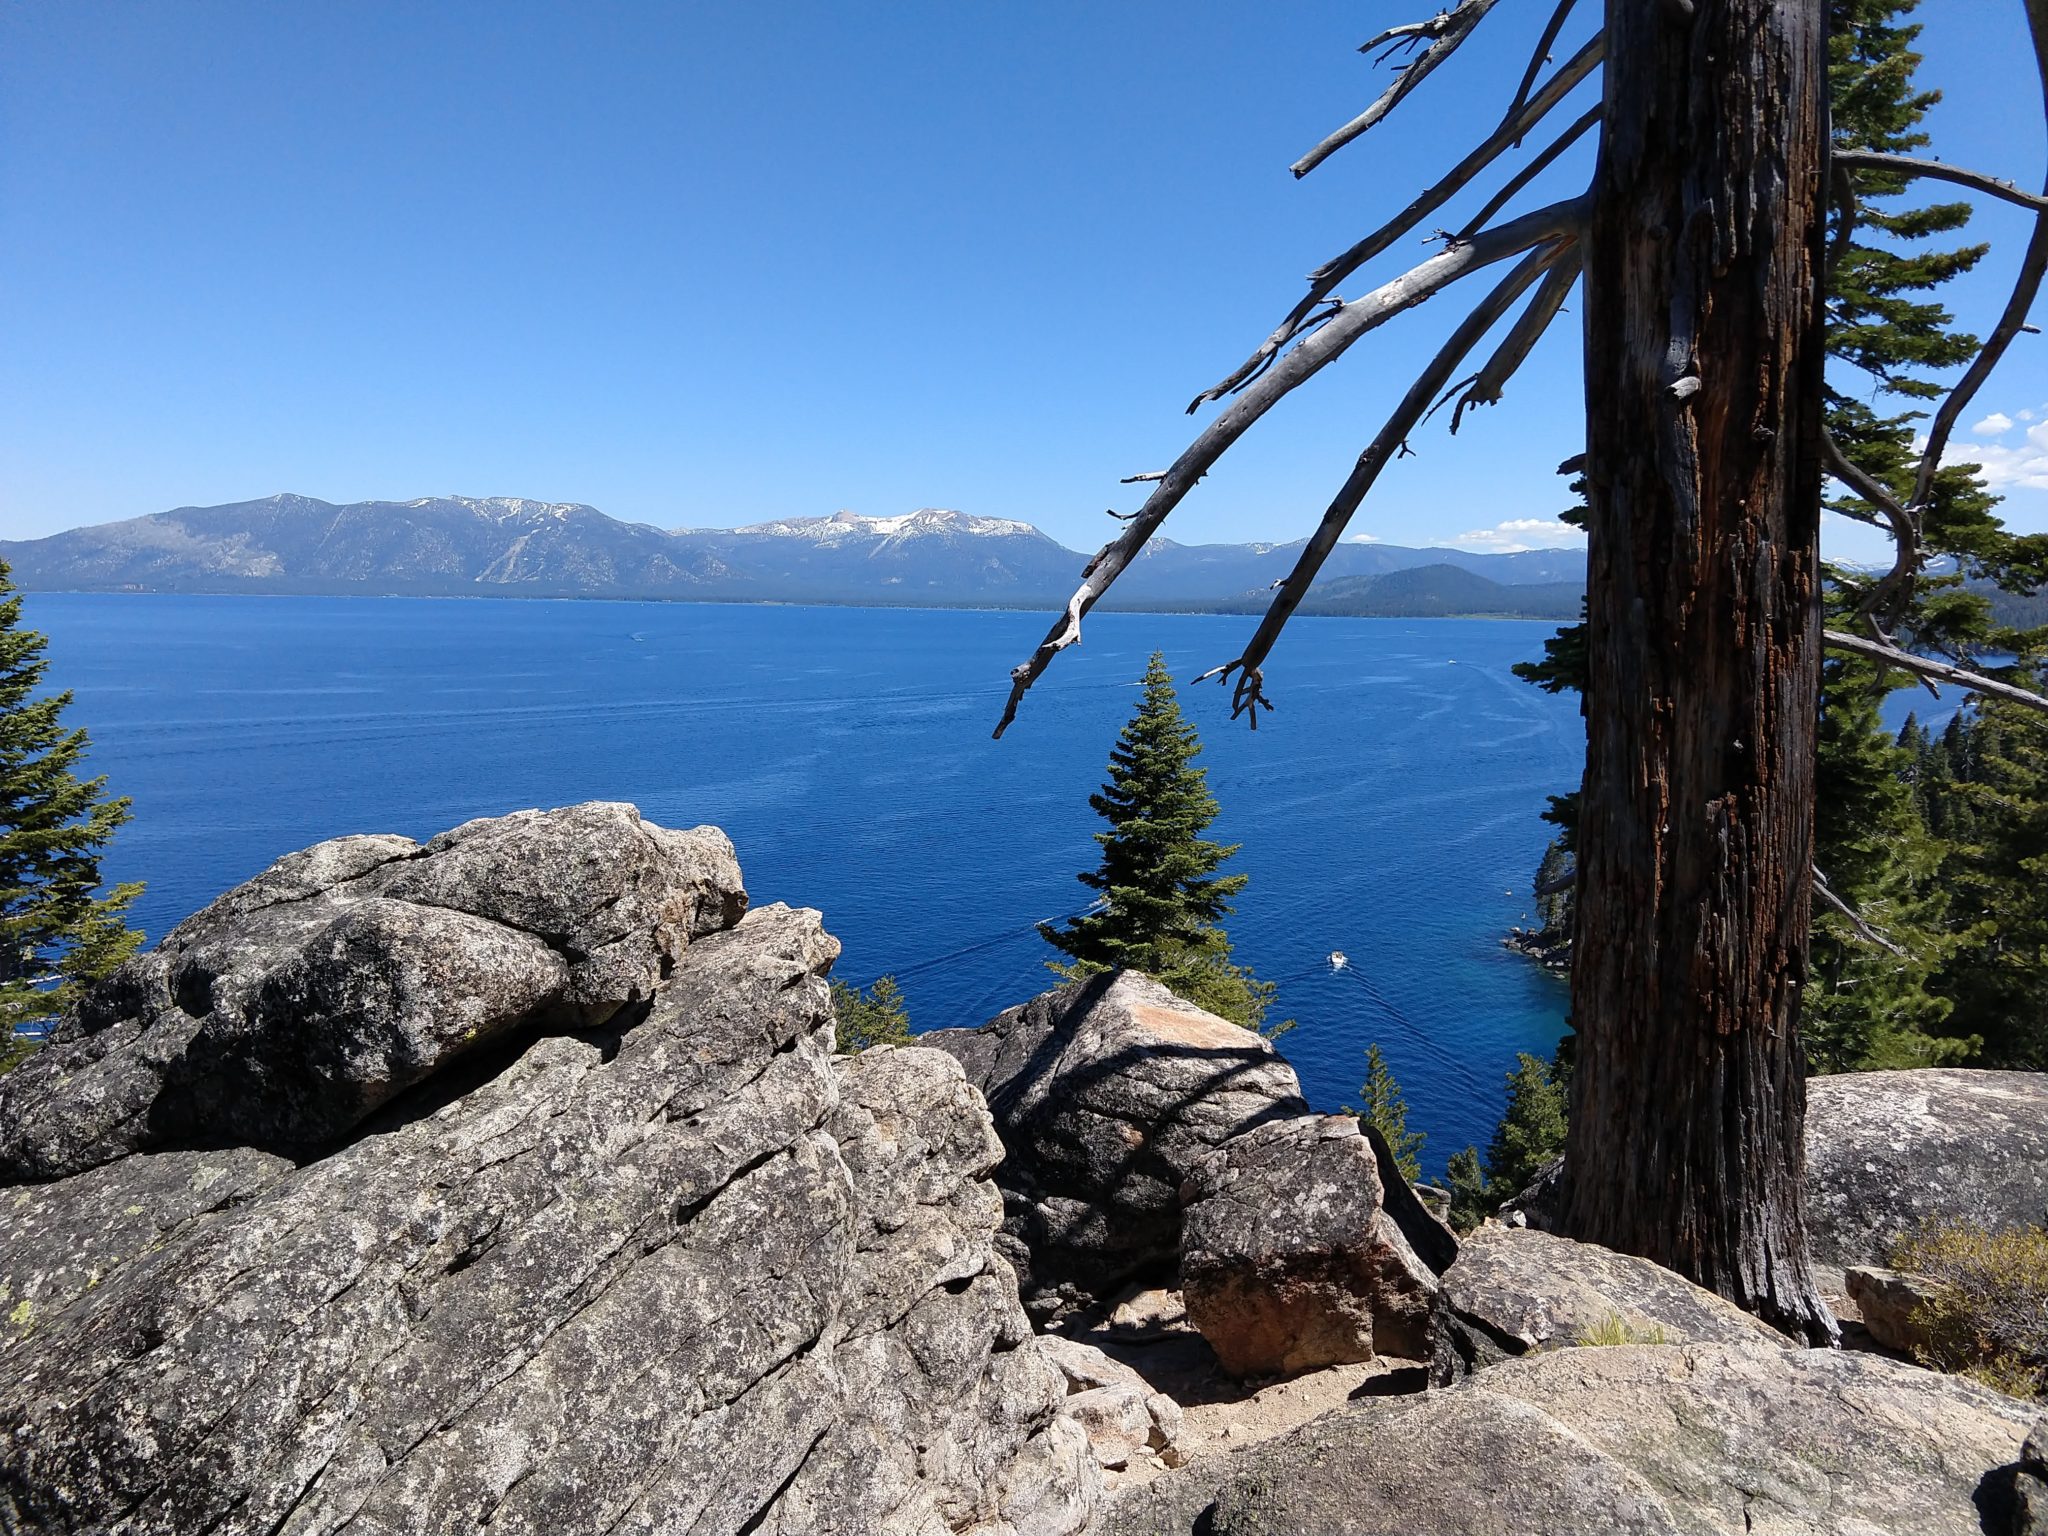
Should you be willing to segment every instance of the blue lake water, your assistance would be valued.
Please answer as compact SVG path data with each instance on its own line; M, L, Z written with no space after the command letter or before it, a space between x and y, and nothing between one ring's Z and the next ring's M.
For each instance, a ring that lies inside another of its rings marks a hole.
M976 1024L1049 984L1033 922L1082 909L1100 823L1086 805L1155 647L1182 680L1235 654L1254 621L1231 617L1099 615L1032 693L1003 742L988 739L1014 666L1044 632L1043 614L562 602L32 594L26 620L51 636L52 682L77 694L68 719L93 733L93 768L136 803L104 872L149 883L136 919L153 936L284 852L345 832L396 831L422 838L471 817L598 798L631 800L664 825L721 824L735 840L753 899L817 906L846 947L836 974L856 982L897 973L917 1028ZM1299 1021L1282 1043L1319 1108L1356 1101L1365 1043L1378 1040L1405 1089L1428 1167L1490 1134L1516 1051L1550 1052L1563 1026L1564 985L1498 945L1504 929L1528 916L1545 797L1575 781L1584 752L1576 704L1517 682L1509 666L1537 655L1549 625L1508 621L1298 620L1266 671L1277 708L1254 733L1230 722L1224 689L1182 689L1223 812L1212 835L1243 845L1233 867L1251 876L1230 927L1238 958L1279 984L1276 1016Z

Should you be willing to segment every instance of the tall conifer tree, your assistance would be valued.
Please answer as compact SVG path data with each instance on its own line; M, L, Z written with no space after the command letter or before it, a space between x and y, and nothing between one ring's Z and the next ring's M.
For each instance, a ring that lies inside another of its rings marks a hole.
M1220 809L1196 760L1202 750L1197 733L1183 716L1161 653L1153 653L1144 677L1144 695L1111 751L1108 780L1088 803L1110 826L1094 835L1103 852L1100 866L1077 877L1100 896L1099 908L1056 927L1041 925L1041 936L1070 959L1060 973L1079 976L1121 966L1151 974L1191 1002L1248 1027L1258 1027L1274 989L1231 961L1229 942L1221 923L1248 877L1217 873L1236 850L1203 837Z
M1957 830L1927 824L1927 794L1908 792L1933 765L1919 745L1913 762L1885 733L1877 705L1884 694L1914 681L1862 661L1831 658L1823 669L1816 792L1815 860L1833 891L1907 953L1900 957L1875 946L1838 912L1816 902L1805 1030L1816 1070L1925 1065L1964 1057L1981 1043L1928 988L1932 972L1967 966L1969 935L1949 936L1940 839ZM1851 239L1830 257L1825 334L1831 366L1860 372L1862 389L1831 376L1826 392L1827 429L1849 458L1904 500L1911 497L1919 403L1945 391L1929 374L1968 362L1979 348L1933 293L1977 264L1988 247L1940 240L1965 228L1972 211L1967 201L1914 204L1897 176L1860 169L1849 180L1855 213ZM2000 524L1976 466L1959 463L1936 473L1924 520L1925 546L1953 568L1920 576L1912 605L1887 619L1922 644L1953 650L2016 648L2025 638L1993 623L1990 601L1963 586L1965 569L2021 594L2048 579L2048 536L2011 534ZM1834 148L1911 154L1929 142L1920 124L1941 93L1916 86L1916 0L1830 0L1829 82ZM1560 629L1540 662L1517 665L1516 674L1550 692L1584 689L1585 625ZM1853 566L1830 566L1826 602L1831 627L1846 628L1876 577ZM1566 829L1553 848L1569 851L1578 795L1554 797L1547 818ZM1883 525L1877 510L1845 493L1829 502L1837 511ZM1968 818L1967 800L1936 795L1935 815Z
M25 1035L69 1006L81 986L106 974L135 951L142 937L127 927L122 916L142 888L132 883L101 893L100 854L115 831L129 818L129 800L106 798L104 778L81 779L77 773L89 740L84 729L66 729L60 718L73 699L69 692L39 698L47 663L45 636L21 626L21 602L0 562L0 1027L0 1054L10 1065L27 1045Z
M2048 1071L2048 727L2034 714L1990 702L1973 718L1962 716L1948 735L1961 746L1959 771L1946 789L1959 808L1952 820L1967 829L1941 870L1959 932L1955 952L1934 985L1955 1004L1955 1026L1980 1037L1982 1066Z
M1408 1130L1405 1097L1377 1042L1367 1044L1367 1076L1361 1086L1362 1107L1356 1113L1381 1133L1391 1151L1397 1168L1410 1183L1420 1182L1421 1174L1419 1157L1427 1138L1426 1133Z

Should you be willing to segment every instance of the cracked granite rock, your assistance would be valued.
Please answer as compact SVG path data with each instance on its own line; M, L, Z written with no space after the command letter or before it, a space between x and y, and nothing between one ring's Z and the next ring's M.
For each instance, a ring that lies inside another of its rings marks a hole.
M1434 1364L1439 1382L1524 1354L1576 1345L1585 1336L1648 1343L1711 1343L1763 1348L1789 1348L1792 1340L1724 1299L1647 1260L1538 1231L1488 1221L1466 1236L1455 1262L1442 1275L1442 1303L1435 1318Z
M645 822L631 805L595 802L546 813L532 811L464 824L422 846L397 836L342 837L290 855L197 913L95 991L45 1048L0 1082L0 1180L16 1182L75 1174L133 1152L171 1147L246 1145L297 1156L340 1138L397 1095L480 1046L546 1025L601 1023L624 1007L647 1000L692 939L733 925L747 901L730 843L716 827L677 833Z
M1561 1349L1509 1360L1451 1387L1404 1398L1368 1399L1233 1456L1208 1458L1112 1497L1097 1536L1580 1536L1752 1536L1752 1532L1807 1536L1973 1536L2019 1528L2029 1407L1973 1383L1867 1355L1716 1344Z
M741 916L739 874L721 834L659 832L623 807L584 807L463 827L419 850L397 839L351 839L298 854L215 904L94 1000L98 1015L8 1089L10 1115L47 1128L112 1084L155 1084L139 1111L105 1118L96 1138L16 1137L0 1217L0 1530L138 1536L695 1533L1071 1536L1092 1519L1101 1479L1084 1430L1064 1411L1067 1379L1032 1336L1010 1270L993 1251L1001 1200L986 1177L1000 1153L986 1110L949 1056L912 1047L836 1058L826 972L839 949L814 912L773 905ZM294 1086L206 1129L241 1146L166 1145L149 1102L227 1103L164 1038L164 1008L217 1035L202 1058L237 1084ZM435 977L496 976L491 1047L443 1048L463 1000ZM311 1049L340 1037L425 1042L397 1073L381 1046ZM339 999L330 1015L274 1008L285 975L295 997ZM177 977L207 977L204 1011L180 1007ZM476 936L470 960L440 964L456 931ZM299 1070L278 1052L289 1037L318 1067ZM398 950L372 964L376 934Z
M2048 1224L2048 1074L1939 1068L1826 1075L1809 1080L1806 1133L1808 1234L1816 1263L1838 1267L1885 1264L1892 1243L1928 1225L1962 1220L1995 1231Z
M1134 1281L1173 1277L1180 1249L1182 1185L1214 1147L1253 1126L1308 1113L1293 1070L1263 1037L1202 1011L1138 972L1116 972L1068 984L1005 1012L980 1028L928 1031L919 1042L955 1055L989 1103L1008 1156L995 1174L1005 1199L1004 1252L1019 1274L1027 1307L1044 1319L1107 1302Z
M1457 1240L1422 1208L1365 1122L1343 1114L1272 1121L1227 1141L1200 1164L1184 1192L1181 1280L1188 1318L1212 1346L1224 1371L1237 1376L1278 1375L1390 1354L1423 1361L1432 1357L1431 1323L1440 1289L1438 1272L1456 1258ZM1409 1204L1414 1243L1396 1217L1402 1195Z

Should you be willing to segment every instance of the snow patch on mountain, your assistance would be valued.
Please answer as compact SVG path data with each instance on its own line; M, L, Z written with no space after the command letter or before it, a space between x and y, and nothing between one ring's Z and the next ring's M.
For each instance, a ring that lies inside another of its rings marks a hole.
M1042 539L1047 536L1028 522L970 515L949 509L926 508L890 517L868 517L846 510L827 516L788 518L747 525L733 531L741 534L801 539L820 544L836 544L864 538L896 539L932 536L1025 536Z
M478 497L452 496L420 498L401 504L409 508L418 509L436 505L458 506L492 522L568 521L573 515L594 511L583 504L559 504L514 497Z

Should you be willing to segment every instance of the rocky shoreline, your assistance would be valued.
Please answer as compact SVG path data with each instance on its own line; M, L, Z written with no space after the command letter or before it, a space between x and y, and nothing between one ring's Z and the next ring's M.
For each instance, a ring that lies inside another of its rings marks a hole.
M1570 938L1548 929L1526 929L1515 925L1500 941L1504 948L1533 960L1548 969L1561 974L1568 973L1570 964Z

